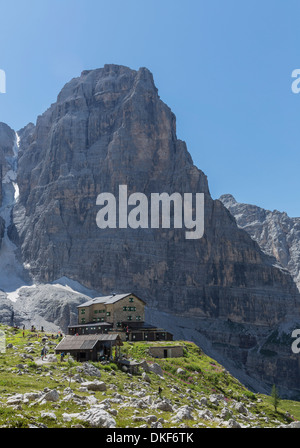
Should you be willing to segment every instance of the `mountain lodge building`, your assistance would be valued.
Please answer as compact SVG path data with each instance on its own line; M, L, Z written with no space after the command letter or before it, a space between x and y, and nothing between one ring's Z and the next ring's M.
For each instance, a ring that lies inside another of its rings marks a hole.
M165 330L160 329L145 322L145 309L146 303L133 293L127 293L125 294L114 294L107 296L94 298L78 306L78 324L68 326L68 331L69 335L105 334L113 332L119 334L121 340L138 341L150 341L173 340L173 335Z

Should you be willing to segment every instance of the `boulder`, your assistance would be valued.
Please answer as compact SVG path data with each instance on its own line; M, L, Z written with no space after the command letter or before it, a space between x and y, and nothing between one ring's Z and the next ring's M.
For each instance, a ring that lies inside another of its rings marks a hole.
M60 396L58 391L54 389L45 393L43 399L47 401L57 402L59 400L59 396Z
M62 416L64 422L70 422L71 420L76 418L77 419L80 414L78 413L69 414L67 413L63 413Z
M23 400L23 395L21 394L16 394L12 396L7 399L6 404L9 405L16 405L20 404Z
M165 412L173 412L173 408L170 402L166 401L167 400L163 400L159 402L155 405L155 408L161 410Z
M221 419L226 420L230 419L232 416L232 411L230 410L226 407L225 407L221 410L220 417Z
M192 412L193 410L190 406L186 405L184 405L177 410L175 415L173 419L174 420L180 421L185 420L193 420Z
M30 401L37 400L39 397L40 399L41 393L39 392L28 392L24 394L23 399L25 401L29 400Z
M208 402L206 397L201 397L199 401L200 405L203 406L207 406Z
M101 371L90 363L88 362L86 362L82 364L83 365L77 367L77 372L83 375L92 376L100 378L101 376Z
M213 414L209 409L204 409L206 410L202 410L198 411L198 417L202 419L208 420L212 420L214 419L214 415Z
M92 381L81 382L81 387L85 387L89 390L94 391L106 391L107 389L106 385L104 382L96 380Z
M149 370L157 375L161 376L162 378L163 376L163 371L160 365L156 363L152 363L154 364L149 365Z
M219 404L219 403L218 399L216 395L213 394L209 396L210 403L215 406L218 406Z
M116 426L116 422L112 415L108 412L99 406L95 405L83 413L78 415L78 420L81 420L88 423L91 427L98 428L115 428Z
M233 419L232 418L229 420L228 421L227 427L230 428L241 428L241 425Z
M145 421L149 424L150 424L157 421L157 416L155 415L150 415L145 417Z
M42 412L41 414L41 418L46 418L54 420L57 420L57 418L54 412Z
M140 365L140 366L145 372L149 372L150 370L148 363L147 364L146 360L143 360Z
M248 411L244 404L241 402L237 402L234 407L235 410L240 413L244 415L247 415Z
M143 372L142 375L142 379L146 382L151 383L151 379L150 378L146 373L147 372Z

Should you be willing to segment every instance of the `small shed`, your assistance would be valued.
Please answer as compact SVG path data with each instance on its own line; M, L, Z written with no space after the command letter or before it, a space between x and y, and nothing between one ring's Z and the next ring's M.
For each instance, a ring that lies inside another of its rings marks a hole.
M78 335L68 335L64 337L60 343L56 346L55 351L58 355L59 353L70 354L77 361L93 361L108 360L112 358L112 347L119 347L124 344L118 334L111 333L109 334Z
M168 345L164 346L151 346L149 349L149 354L154 357L157 358L170 358L183 357L184 353L183 352L183 346L177 345Z

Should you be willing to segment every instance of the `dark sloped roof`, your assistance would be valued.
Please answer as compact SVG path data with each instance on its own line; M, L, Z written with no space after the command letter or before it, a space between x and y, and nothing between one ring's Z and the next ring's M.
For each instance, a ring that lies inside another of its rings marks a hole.
M86 350L91 349L95 346L98 341L96 340L86 340L84 341L83 341L81 346L80 349Z
M132 293L127 293L125 294L114 294L107 296L100 297L96 297L78 306L77 308L86 307L87 307L93 304L112 304L117 302L127 297L132 295L133 296L145 303L145 302L134 294Z
M118 334L111 333L111 334L87 335L83 335L73 336L69 335L65 336L63 340L56 346L55 350L81 350L79 349L86 350L91 349L95 346L98 341L105 342L109 342L109 341L113 342L120 341L120 338Z

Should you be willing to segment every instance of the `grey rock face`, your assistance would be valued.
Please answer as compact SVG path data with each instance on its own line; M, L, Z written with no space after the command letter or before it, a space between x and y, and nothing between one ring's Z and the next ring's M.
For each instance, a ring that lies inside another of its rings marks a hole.
M7 300L6 295L6 294L1 291L0 292L0 307L1 323L5 324L6 325L13 325L14 321L14 315L13 304Z
M5 221L1 216L0 218L0 250L1 248L2 240L4 236L5 230Z
M78 319L77 306L90 299L88 296L67 289L60 285L40 284L22 288L18 292L18 298L15 303L8 301L3 301L6 305L10 304L10 308L6 310L8 320L9 317L16 325L24 325L29 329L33 323L39 329L43 326L45 331L54 332L61 330L66 333L69 325L77 323Z
M9 126L4 123L0 123L0 207L2 206L3 200L3 190L2 183L5 176L7 172L10 168L9 165L9 161L13 156L13 149L15 141L15 133ZM4 236L5 228L5 221L0 215L0 250L1 248L1 243Z
M257 206L237 202L232 195L223 195L219 198L222 202L235 218L239 227L247 231L252 238L259 244L263 251L272 256L285 268L290 272L299 290L300 288L300 218L291 218L284 212L266 210Z
M1 171L2 178L4 177L8 169L8 162L9 158L12 158L14 154L13 152L13 148L15 140L15 131L10 128L7 124L0 122L0 164L2 168L0 171ZM1 201L0 204L1 206Z
M272 266L272 262L245 233L237 227L235 221L220 202L212 200L209 193L206 176L194 166L184 143L176 138L175 116L159 97L150 72L146 68L135 71L123 66L106 65L103 69L83 72L81 76L70 81L62 90L57 100L37 121L36 127L31 129L25 142L21 140L18 175L20 198L14 209L15 234L20 245L24 261L29 267L31 274L40 281L47 282L64 275L105 293L114 290L134 290L150 304L162 310L172 310L177 313L238 319L263 323L271 317L275 323L286 314L286 304L296 307L296 292L289 276ZM145 193L148 198L152 192L201 192L205 193L205 236L199 240L185 240L185 229L99 229L96 224L96 215L99 210L95 200L100 192L111 192L118 196L118 187L122 184L128 185L128 194L135 191ZM284 307L276 307L265 298L278 293L278 284L287 294ZM246 308L240 299L241 294L247 294L250 304L254 299L259 312Z
M176 137L176 119L169 107L161 101L151 73L145 67L135 71L123 66L107 65L101 69L84 72L65 86L49 109L37 119L36 125L30 125L18 132L20 137L17 180L20 194L14 209L10 236L19 248L23 261L34 281L45 283L66 276L104 294L114 291L134 291L154 309L182 318L198 320L197 331L211 341L215 349L230 361L244 367L250 375L257 373L258 362L250 354L250 350L258 348L259 339L266 337L289 315L299 314L299 293L289 273L274 264L274 259L265 254L246 232L238 227L235 220L223 204L211 198L205 174L194 166L185 144ZM97 207L96 200L99 193L108 192L118 197L118 185L128 185L128 193L141 192L149 198L152 193L205 193L205 232L203 238L196 240L185 240L185 229L99 229L96 224ZM268 360L268 369L262 359L259 369L260 381L284 383L287 379L279 364ZM288 386L300 390L299 366ZM284 355L278 355L283 363L291 358L287 347ZM51 316L50 308L46 319L56 319L55 310ZM249 325L249 331L245 334L243 325ZM213 322L211 326L205 325L206 321Z
M136 287L143 284L145 274L148 283L155 284L156 278L173 277L165 263L165 253L168 249L168 237L160 243L161 232L143 231L130 229L101 231L96 225L96 198L99 193L107 191L117 194L120 183L128 185L129 194L134 191L149 193L171 190L176 178L178 191L208 191L206 177L192 163L184 143L175 138L175 117L167 106L159 100L152 76L148 70L142 69L136 72L124 67L106 66L102 69L83 73L81 77L73 80L65 86L54 105L39 118L31 139L24 143L21 138L18 178L21 197L14 211L15 235L20 241L23 257L30 266L31 273L42 281L50 281L63 275L73 278L84 278L84 282L104 292L116 288L132 288L132 274L136 277ZM149 252L148 256L151 260L148 270L143 275L139 267L153 242L158 240L156 253ZM134 259L128 264L124 259L125 251L128 259L129 251ZM170 238L174 239L174 232L170 232ZM158 256L159 260L157 264L153 261ZM119 286L115 283L119 277Z

